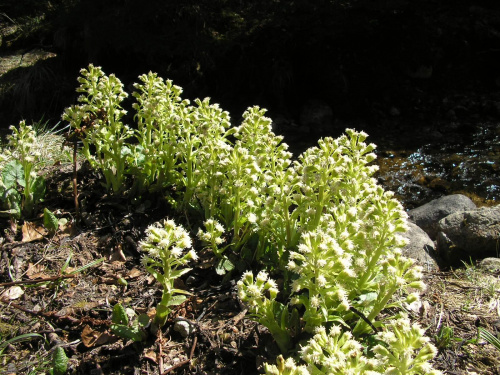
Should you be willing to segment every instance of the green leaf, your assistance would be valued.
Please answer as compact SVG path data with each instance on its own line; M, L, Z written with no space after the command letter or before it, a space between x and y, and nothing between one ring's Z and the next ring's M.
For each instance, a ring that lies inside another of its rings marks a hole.
M225 258L220 259L216 266L216 273L219 275L224 275L225 273L230 271L234 269L234 265L229 259L224 257Z
M33 203L35 204L42 201L45 195L46 188L45 184L45 180L42 176L38 176L33 180L31 190L32 190L33 198Z
M186 296L182 295L175 295L174 297L173 295L168 303L168 306L176 306L182 304L187 298Z
M142 341L144 338L144 333L138 329L135 329L122 324L111 324L111 329L113 333L120 337L125 339L129 339L137 342Z
M190 271L191 271L191 268L184 268L182 269L176 270L172 270L170 276L171 279L176 279Z
M0 212L0 215L6 214L18 220L21 216L21 197L17 190L11 189L7 190L1 199L4 201L4 206L8 210Z
M51 233L55 233L59 227L59 223L57 217L51 211L46 208L44 208L44 225L47 230Z
M53 359L53 375L63 375L67 372L68 362L68 358L63 348L59 346L55 349L53 356L52 361Z
M369 306L372 302L376 300L378 295L376 292L368 292L359 296L359 305L362 306Z
M116 324L119 324L127 326L129 322L128 317L125 310L121 304L117 303L113 308L112 318L112 322Z
M6 189L16 189L18 185L25 187L24 170L22 165L18 160L14 160L5 165L2 172L2 179Z
M488 331L481 327L478 328L479 332L479 337L483 339L489 343L497 348L497 350L500 350L500 341L498 338Z
M150 317L146 314L143 313L138 316L137 321L140 327L146 327L149 325L150 321Z

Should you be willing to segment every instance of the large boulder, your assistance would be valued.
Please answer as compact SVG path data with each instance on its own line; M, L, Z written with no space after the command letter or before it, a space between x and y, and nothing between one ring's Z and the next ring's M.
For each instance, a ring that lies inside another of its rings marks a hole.
M444 218L453 213L467 211L476 209L476 206L472 200L465 196L460 194L455 194L442 197L431 201L424 205L411 210L408 212L410 220L416 224L426 232L432 240L435 240L438 232L437 226L439 221Z
M497 256L500 249L500 206L494 207L485 207L471 211L457 212L440 220L438 226L437 246L438 252L442 257L450 262L455 263L459 260L479 259L491 256Z
M496 273L500 272L500 258L496 258L490 257L484 259L479 262L478 266L482 269L489 272Z
M438 271L439 269L438 265L435 259L437 255L434 243L427 234L419 227L415 223L408 222L409 229L403 236L409 240L409 242L403 250L403 255L409 258L416 260L417 264L423 267L425 271Z

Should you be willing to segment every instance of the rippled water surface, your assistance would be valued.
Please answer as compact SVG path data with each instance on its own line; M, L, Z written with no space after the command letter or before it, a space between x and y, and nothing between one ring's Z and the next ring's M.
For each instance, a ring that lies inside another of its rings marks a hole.
M494 205L499 203L500 199L500 123L482 123L471 127L469 131L459 135L441 134L430 142L415 149L396 148L392 151L390 145L383 145L383 138L377 141L380 149L378 159L380 169L378 176L380 183L388 189L394 191L408 209L418 206L440 196L457 193L462 193L469 196L479 205ZM388 142L393 145L398 145L393 140Z

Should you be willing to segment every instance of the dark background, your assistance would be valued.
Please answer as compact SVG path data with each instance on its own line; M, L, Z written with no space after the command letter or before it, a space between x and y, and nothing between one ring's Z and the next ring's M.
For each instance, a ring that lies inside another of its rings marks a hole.
M434 0L354 0L350 1L196 0L173 1L102 0L4 0L0 8L1 25L22 24L21 32L2 38L1 56L37 48L56 53L56 57L41 61L31 67L14 69L1 77L0 126L4 128L22 118L37 121L43 118L57 123L65 106L76 102L76 80L80 69L90 63L102 66L106 74L115 73L129 89L138 75L152 71L184 88L185 98L209 96L238 119L244 109L256 104L290 118L299 119L302 104L317 98L332 107L336 119L361 119L370 123L395 115L390 109L397 108L398 119L417 119L423 123L449 119L451 107L459 118L474 116L500 118L500 14L498 1ZM449 99L461 97L459 106L456 101L450 108ZM30 85L20 86L28 77Z

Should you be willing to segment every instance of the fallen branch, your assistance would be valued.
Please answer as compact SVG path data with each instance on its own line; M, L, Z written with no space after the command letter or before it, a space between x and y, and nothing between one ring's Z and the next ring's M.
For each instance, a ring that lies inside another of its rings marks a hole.
M17 304L10 301L6 301L5 299L0 299L0 301L7 305L15 308L21 311L31 315L47 318L60 324L70 324L79 326L84 324L88 324L94 326L111 326L111 320L104 320L96 319L86 316L79 319L68 315L58 316L57 312L53 312L35 311L27 309Z
M26 280L16 281L10 282L0 283L0 287L6 287L15 285L26 284L34 284L38 283L56 281L60 279L65 279L72 278L76 277L76 274L70 274L66 275L61 275L50 277L32 280Z

